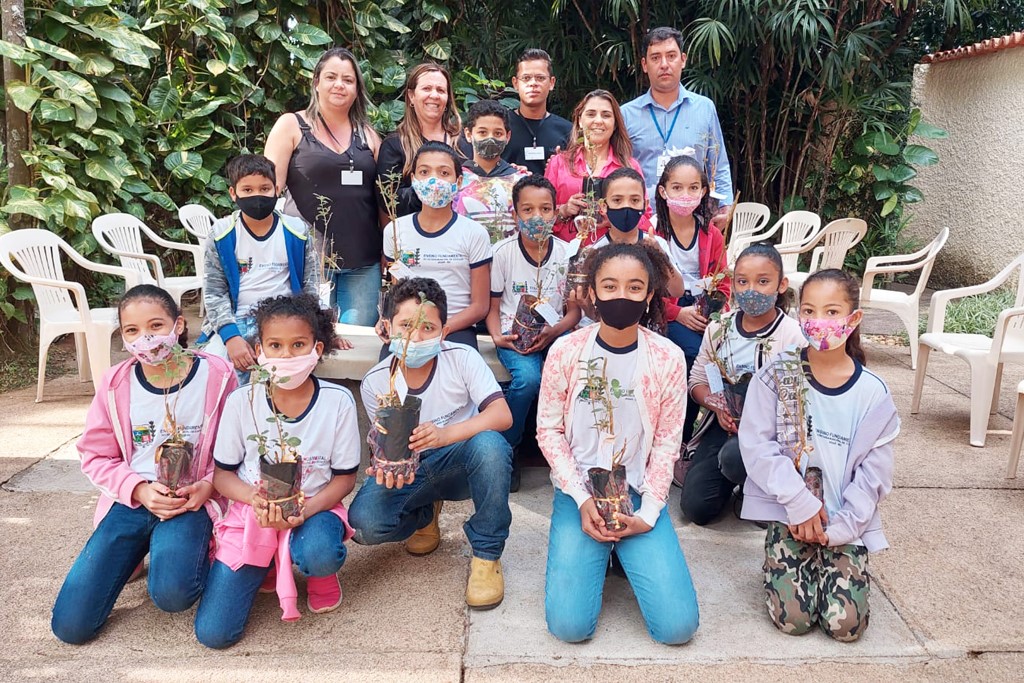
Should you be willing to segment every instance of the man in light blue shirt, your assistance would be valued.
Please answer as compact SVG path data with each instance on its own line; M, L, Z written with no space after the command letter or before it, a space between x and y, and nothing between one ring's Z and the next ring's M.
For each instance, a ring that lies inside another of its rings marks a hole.
M686 60L681 33L670 27L653 28L644 38L641 65L651 84L649 91L624 105L622 112L633 148L633 154L641 166L651 198L667 160L680 154L689 154L702 163L708 175L714 196L718 197L723 207L731 205L734 200L730 168L717 111L712 100L683 88L680 79Z

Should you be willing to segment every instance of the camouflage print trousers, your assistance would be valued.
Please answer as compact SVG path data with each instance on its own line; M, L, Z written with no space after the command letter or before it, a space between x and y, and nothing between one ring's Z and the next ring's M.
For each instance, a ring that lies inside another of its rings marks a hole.
M774 522L769 525L765 543L764 579L768 612L776 627L788 634L798 635L806 633L817 623L832 638L845 642L857 640L868 626L870 580L867 569L869 552L863 546L847 545L832 548L796 541L785 524Z

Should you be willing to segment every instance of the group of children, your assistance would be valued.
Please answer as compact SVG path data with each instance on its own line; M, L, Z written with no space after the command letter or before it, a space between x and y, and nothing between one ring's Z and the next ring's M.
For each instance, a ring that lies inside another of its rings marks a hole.
M682 454L690 467L681 482L683 514L699 525L713 521L741 486L742 518L766 522L765 601L773 622L786 633L804 633L816 623L837 640L856 640L868 624L867 552L885 548L877 508L892 484L892 444L900 425L885 382L863 367L857 281L840 270L815 273L800 290L797 319L788 315L787 282L775 247L756 243L741 253L728 278L723 235L713 224L707 176L688 156L671 159L655 187L655 228L642 231L648 204L644 179L634 168L618 168L600 183L602 230L582 264L572 264L581 244L555 238L556 190L547 178L520 173L497 158L508 130L507 114L482 102L471 109L467 133L475 154L467 169L451 146L427 141L412 160L412 186L423 208L385 226L383 258L394 279L376 331L388 344L381 360L363 379L360 397L376 436L382 399L395 393L419 399L421 420L408 441L419 467L405 477L371 464L348 510L341 501L354 490L362 450L352 393L312 374L324 352L345 347L315 295L318 270L305 224L275 212L274 166L260 156L242 155L227 165L232 197L240 210L217 222L206 247L204 348L184 351L184 317L166 292L147 284L127 291L118 308L125 347L132 356L105 375L78 445L85 473L102 492L94 533L66 579L53 609L53 632L66 643L86 642L100 631L119 594L149 553L148 591L159 608L179 612L199 601L194 630L201 643L220 649L241 639L257 592L277 592L284 620L299 619L293 564L306 579L309 612L330 612L343 602L338 574L350 539L362 544L405 541L408 552L424 556L439 547L442 501L473 499L474 512L463 526L473 552L466 603L477 610L497 606L505 597L500 559L510 528L509 491L518 488L518 450L535 403L538 445L550 465L554 492L544 605L550 633L568 642L587 640L596 629L606 568L613 551L631 583L652 639L669 644L687 643L698 627L697 597L665 503ZM588 471L623 471L631 500L610 526ZM174 491L160 481L161 449L183 440L192 454L192 478ZM476 349L477 326L483 321L512 380L503 391ZM287 497L268 489L267 465L295 461L301 488ZM732 309L712 316L706 306L715 293L732 299ZM582 268L585 284L568 279L572 267ZM489 178L507 183L500 191L482 187ZM499 226L493 235L475 217Z

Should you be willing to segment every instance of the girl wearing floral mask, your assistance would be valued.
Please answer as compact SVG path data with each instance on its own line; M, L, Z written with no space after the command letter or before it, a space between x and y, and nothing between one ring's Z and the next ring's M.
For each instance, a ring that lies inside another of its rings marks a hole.
M893 486L893 444L901 426L889 389L882 379L864 367L865 357L860 342L859 282L843 271L833 269L814 272L801 289L799 309L800 325L809 347L785 351L762 369L751 382L739 434L740 449L747 472L742 517L769 522L766 542L765 577L766 603L770 618L781 631L793 635L805 633L816 625L837 641L856 641L868 626L869 594L868 553L887 548L878 508Z
M345 541L352 535L341 500L353 490L360 454L355 401L348 389L319 381L312 373L325 349L333 348L335 337L332 311L322 310L316 297L305 294L264 299L256 311L258 365L270 373L268 381L242 387L228 398L214 454L216 469L213 485L231 504L217 531L217 548L207 587L196 615L195 630L198 641L211 648L226 648L241 639L257 592L277 592L285 622L300 619L292 563L307 579L307 608L314 613L330 612L341 605L342 593L337 575L347 556ZM261 478L261 450L270 462L279 462L281 432L301 458L299 514L286 517L279 502L269 498ZM264 448L252 435L266 434L268 441Z
M676 480L682 488L680 503L684 515L695 524L704 525L714 521L725 507L737 486L741 492L746 476L736 434L740 420L733 416L742 410L741 400L735 400L749 384L749 378L775 355L790 347L805 345L799 322L785 313L789 306L789 284L783 273L782 258L771 243L757 243L746 248L737 259L733 275L732 292L735 309L708 324L699 353L689 376L689 391L693 402L707 409L687 448L687 454L676 465Z
M420 147L413 158L412 188L422 203L420 211L399 218L384 229L384 255L392 273L402 280L413 276L434 279L440 283L448 296L449 316L447 341L476 346L476 334L473 327L487 315L490 303L490 280L491 246L487 230L477 222L452 210L452 203L458 191L462 168L454 149L443 143L429 140ZM388 344L381 321L377 327L378 335Z
M149 554L148 589L153 602L165 612L185 611L198 599L206 583L212 522L218 515L210 499L214 491L212 450L226 396L237 386L236 375L226 360L199 352L182 350L187 341L186 323L175 301L166 291L150 284L131 288L119 302L119 324L124 344L132 357L114 366L104 375L88 413L84 433L77 443L84 473L101 492L95 515L96 529L72 567L57 598L52 614L52 631L62 641L79 645L98 635L125 584L142 570L143 559ZM185 473L173 490L159 479L161 446L174 436L181 439L191 453Z
M708 178L702 166L690 156L676 156L668 162L655 189L655 206L657 218L657 233L668 242L671 259L682 274L685 292L682 297L666 302L667 336L684 351L689 373L697 356L708 320L697 310L696 298L708 289L710 276L726 273L727 268L726 247L722 233L710 220L715 213L717 201L710 197ZM692 401L688 406L683 435L684 442L690 442L699 405ZM717 282L716 288L728 297L731 283L727 277Z

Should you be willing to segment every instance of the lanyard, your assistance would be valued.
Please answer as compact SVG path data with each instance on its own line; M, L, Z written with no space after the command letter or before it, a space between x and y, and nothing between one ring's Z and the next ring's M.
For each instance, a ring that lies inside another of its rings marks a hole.
M522 115L521 111L515 111L520 117L524 125L532 136L533 142L533 147L537 147L537 142L538 136L547 120L551 113L546 113L544 118L541 119L536 131L530 125L527 121L526 117Z
M653 105L651 105L649 111L653 122L659 135L663 141L664 146L667 150L668 145L678 119L682 106L681 104L677 109L673 118L667 134L662 129L655 115Z
M349 169L350 171L354 170L354 157L350 152L356 136L354 127L353 127L348 148L343 152L338 154L341 156L347 156L349 160ZM333 133L324 118L318 114L321 123L328 134L337 146L339 149L343 146L342 144Z

